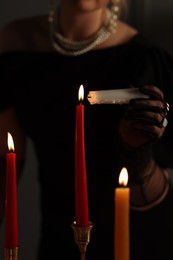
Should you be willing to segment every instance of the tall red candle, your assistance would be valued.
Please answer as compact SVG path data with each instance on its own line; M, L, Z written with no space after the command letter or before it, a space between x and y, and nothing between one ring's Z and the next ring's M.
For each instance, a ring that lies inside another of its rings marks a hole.
M76 225L80 227L85 227L89 226L88 205L88 197L87 184L86 165L85 146L84 125L84 105L81 103L84 97L84 89L82 84L79 89L79 99L80 103L76 108L76 123L75 144L75 201L76 221Z
M17 191L16 170L16 154L14 151L14 146L13 139L10 133L8 133L8 143L9 153L7 153L7 157L6 178L6 191L5 212L5 248L14 248L18 247L18 221L17 200Z

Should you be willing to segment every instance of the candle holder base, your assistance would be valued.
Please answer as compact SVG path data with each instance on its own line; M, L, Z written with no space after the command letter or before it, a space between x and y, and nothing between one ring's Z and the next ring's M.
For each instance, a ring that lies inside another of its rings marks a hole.
M15 248L4 248L4 260L18 260L18 247L13 247Z
M76 222L74 221L71 225L72 228L74 232L74 238L76 243L77 243L79 250L81 254L81 260L85 260L85 253L87 249L87 247L90 241L91 235L91 233L92 227L95 225L91 222L89 222L89 226L85 227L80 227L76 226Z

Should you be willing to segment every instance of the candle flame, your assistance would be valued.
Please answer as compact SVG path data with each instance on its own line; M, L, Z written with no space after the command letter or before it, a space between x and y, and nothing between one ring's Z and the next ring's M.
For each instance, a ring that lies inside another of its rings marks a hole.
M119 178L119 184L123 186L127 186L128 180L128 173L126 168L124 167L123 167L120 173Z
M78 98L80 102L83 101L84 97L84 88L82 84L79 89L78 96Z
M14 152L14 144L12 136L8 131L8 147L10 151Z

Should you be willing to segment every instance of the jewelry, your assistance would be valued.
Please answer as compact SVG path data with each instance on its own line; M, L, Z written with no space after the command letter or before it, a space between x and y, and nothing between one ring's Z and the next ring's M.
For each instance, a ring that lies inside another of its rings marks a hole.
M166 127L168 123L168 121L166 117L167 117L169 110L169 106L170 108L169 103L165 102L167 101L162 101L164 104L164 108L162 112L160 113L163 118L162 122L160 123L160 127Z
M112 0L112 6L110 10L106 7L105 19L104 23L98 31L93 36L86 40L82 41L72 41L64 37L59 31L55 31L55 21L57 21L57 19L58 9L56 13L54 12L55 6L52 0L51 3L48 20L50 23L50 34L53 47L60 53L64 55L71 56L76 56L81 55L91 50L96 46L102 43L108 39L110 37L111 33L116 33L117 22L118 16L117 14L119 10L119 8L116 4L121 0Z
M111 18L109 22L109 30L113 32L114 33L116 33L117 26L116 22L117 23L118 18L119 8L120 0L111 0L110 13L111 11Z
M160 114L163 118L167 116L169 111L169 104L167 102L163 101L162 101L164 105L164 110L163 108Z
M168 121L167 118L164 118L160 125L160 127L166 127L168 125Z
M170 107L169 103L168 103L165 101L163 101L165 108L165 109L168 114L169 110L169 106Z

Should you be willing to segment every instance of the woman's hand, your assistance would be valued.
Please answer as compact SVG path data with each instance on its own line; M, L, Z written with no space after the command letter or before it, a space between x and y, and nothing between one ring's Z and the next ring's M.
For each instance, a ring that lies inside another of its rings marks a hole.
M169 104L164 101L164 96L162 91L157 87L152 85L148 85L140 88L141 92L151 97L147 99L140 98L136 99L132 99L129 103L128 108L124 116L120 122L119 129L119 133L124 143L129 146L135 148L139 147L144 144L148 142L156 141L161 138L164 133L167 122L166 118L169 111Z

